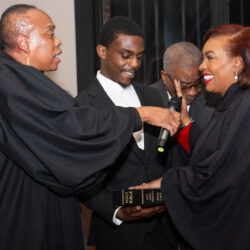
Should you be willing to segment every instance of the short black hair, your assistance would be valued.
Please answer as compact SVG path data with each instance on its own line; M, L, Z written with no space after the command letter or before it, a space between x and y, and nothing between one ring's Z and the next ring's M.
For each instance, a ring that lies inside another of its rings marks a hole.
M108 46L117 38L118 34L124 34L134 36L139 36L143 38L143 33L139 25L133 20L127 17L123 16L115 16L108 20L104 25L101 30L99 35L98 44L100 44L106 47L110 47Z
M17 29L15 21L11 20L11 18L8 18L13 14L17 14L18 16L25 15L29 9L37 9L36 6L32 5L24 4L15 4L6 9L3 13L0 20L0 48L3 49L7 46L11 46L11 44L9 43L13 42L14 39L13 39L17 34Z

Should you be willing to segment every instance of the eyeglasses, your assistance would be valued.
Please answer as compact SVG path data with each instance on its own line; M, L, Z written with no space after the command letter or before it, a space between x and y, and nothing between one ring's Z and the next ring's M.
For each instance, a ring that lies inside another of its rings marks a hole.
M186 91L191 89L194 88L197 90L201 90L203 85L203 78L201 75L199 78L195 80L190 82L180 81L176 80L180 83L182 91ZM167 73L166 74L168 77L172 82L174 85L174 81L171 76Z

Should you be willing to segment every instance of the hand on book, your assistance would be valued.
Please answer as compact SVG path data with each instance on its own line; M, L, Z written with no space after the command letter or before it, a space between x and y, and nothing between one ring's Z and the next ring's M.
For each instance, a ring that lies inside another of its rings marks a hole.
M161 205L157 206L149 207L146 208L141 206L135 206L123 207L119 209L117 213L117 217L123 221L128 221L146 218L148 218L156 214L163 212L166 208L165 206ZM161 187L161 182L162 178L158 178L160 179L157 179L148 183L145 183L134 187L128 188L131 189L156 189Z
M139 219L151 217L153 215L161 212L165 210L164 203L162 196L161 188L161 182L162 178L157 179L148 183L144 183L140 185L120 190L113 190L113 204L114 208L121 207L117 212L116 217L124 221L134 220Z
M166 209L165 206L157 206L146 208L144 208L140 206L132 206L128 207L121 207L118 211L116 215L116 217L123 221L129 221L141 219L146 218L148 218L154 215L162 212Z
M129 188L132 189L157 189L161 188L161 184L162 178L158 178L160 179L157 179L147 183L143 183L143 184L132 187Z

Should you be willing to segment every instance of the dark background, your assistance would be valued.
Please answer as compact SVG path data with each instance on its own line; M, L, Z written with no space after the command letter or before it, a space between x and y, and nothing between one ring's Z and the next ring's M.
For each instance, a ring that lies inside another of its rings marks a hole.
M78 92L87 87L91 79L99 68L99 60L95 51L96 44L98 33L104 22L113 16L118 15L128 16L135 20L143 29L145 37L146 54L143 60L143 64L135 79L143 84L148 85L156 81L160 78L160 71L162 68L162 57L166 47L176 42L183 41L188 41L192 42L200 48L203 36L208 29L213 26L226 23L237 23L245 25L250 25L250 1L246 0L75 0L76 26L77 64Z

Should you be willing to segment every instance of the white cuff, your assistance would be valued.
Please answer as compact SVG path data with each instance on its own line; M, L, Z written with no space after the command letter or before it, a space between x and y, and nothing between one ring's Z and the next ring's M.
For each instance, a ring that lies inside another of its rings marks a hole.
M123 221L117 218L116 219L116 215L118 211L121 207L121 206L117 208L114 213L112 221L114 221L112 222L118 226L122 224L123 222Z

